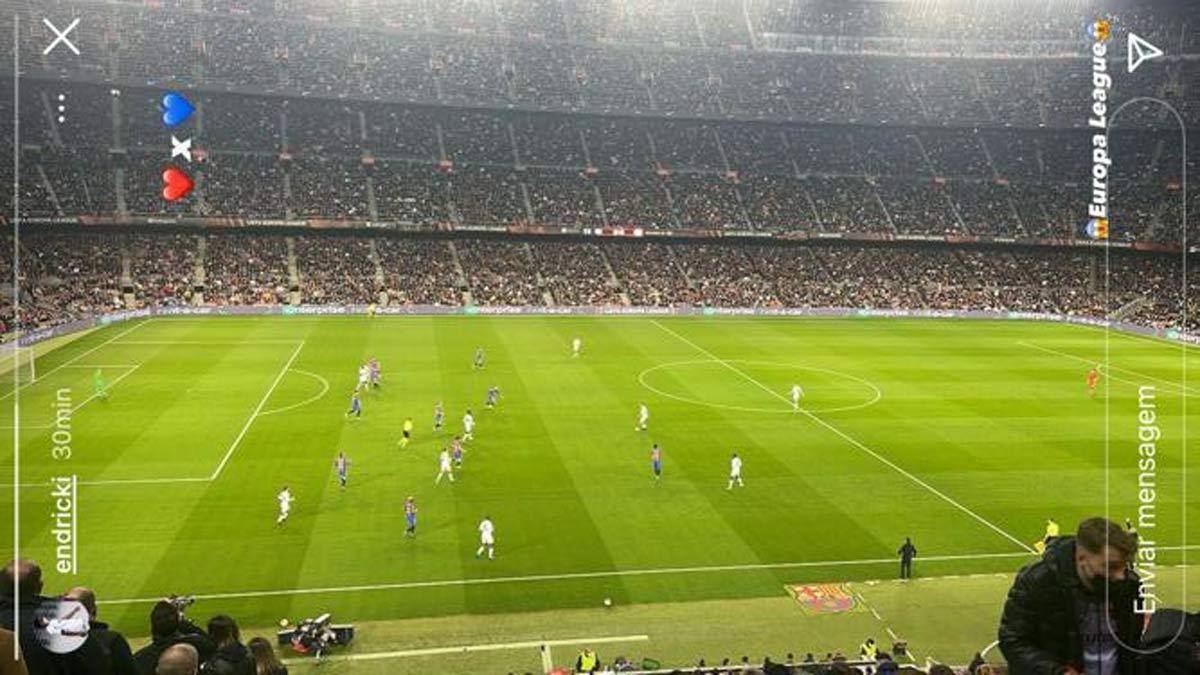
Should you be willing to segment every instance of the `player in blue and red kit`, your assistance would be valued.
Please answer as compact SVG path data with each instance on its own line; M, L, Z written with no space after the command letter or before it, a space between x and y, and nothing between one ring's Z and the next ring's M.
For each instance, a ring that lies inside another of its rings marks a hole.
M660 480L662 471L661 450L657 444L653 444L651 451L652 470L656 481Z
M378 359L373 357L368 363L368 371L372 388L379 388L381 381L381 368Z
M404 505L405 515L407 525L404 536L415 537L415 533L417 518L417 507L413 496L407 497Z
M343 490L346 488L348 479L348 469L350 462L343 452L340 452L335 460L335 465L340 485Z
M361 403L357 389L352 394L350 405L350 409L346 412L346 416L353 415L360 418L361 414Z

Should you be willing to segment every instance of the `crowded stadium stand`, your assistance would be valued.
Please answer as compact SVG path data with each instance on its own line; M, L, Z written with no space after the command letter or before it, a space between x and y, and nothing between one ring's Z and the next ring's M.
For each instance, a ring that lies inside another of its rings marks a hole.
M8 233L0 273L22 278L19 325L7 286L0 333L37 330L121 310L176 306L537 307L991 310L1119 320L1159 330L1200 330L1200 275L1181 253L1200 238L1200 209L1180 207L1200 196L1183 175L1200 171L1200 142L1181 149L1174 117L1151 105L1133 105L1112 130L1114 147L1128 148L1112 183L1113 214L1107 246L1085 233L1091 139L1082 105L1090 97L1085 5L1038 4L1018 23L1000 3L951 5L793 0L606 2L419 0L346 2L171 0L142 3L43 0L22 3L20 134L0 141L0 154L19 154L19 177L0 161L0 203L18 201L19 239ZM195 92L193 197L170 205L159 195L169 137L158 121L157 97L170 87ZM1200 59L1173 57L1140 81L1136 93L1170 102L1191 127L1200 127ZM1121 21L1174 54L1200 54L1200 19L1129 10ZM92 29L79 35L89 61L44 52L40 12L86 5ZM814 663L788 656L781 665L675 664L683 673L843 672L834 653ZM52 101L60 94L87 113L59 120ZM162 31L183 36L165 53L151 36ZM0 99L0 119L13 117L13 99ZM0 12L0 34L12 34L12 17ZM0 71L12 72L12 54L4 54Z

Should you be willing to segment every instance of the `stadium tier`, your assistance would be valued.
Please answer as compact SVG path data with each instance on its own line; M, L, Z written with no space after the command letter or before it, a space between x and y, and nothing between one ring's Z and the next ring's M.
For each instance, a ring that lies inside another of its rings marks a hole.
M643 675L1184 675L1200 674L1200 591L1188 583L1200 504L1187 496L1195 346L1200 343L1200 181L1200 60L1200 10L1187 0L0 0L0 208L0 397L4 427L0 535L14 550L0 577L0 675L313 675L633 673Z

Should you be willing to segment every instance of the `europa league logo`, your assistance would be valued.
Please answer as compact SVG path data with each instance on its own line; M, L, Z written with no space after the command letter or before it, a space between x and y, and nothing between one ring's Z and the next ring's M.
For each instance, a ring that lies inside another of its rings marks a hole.
M1113 21L1106 17L1087 24L1086 31L1089 38L1097 42L1106 42L1111 39L1113 25Z

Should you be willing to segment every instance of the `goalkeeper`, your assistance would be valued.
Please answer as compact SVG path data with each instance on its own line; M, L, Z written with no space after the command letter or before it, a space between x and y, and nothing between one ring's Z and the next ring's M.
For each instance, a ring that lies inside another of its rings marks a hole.
M109 396L106 382L100 369L96 369L93 376L93 384L94 396L105 401Z

